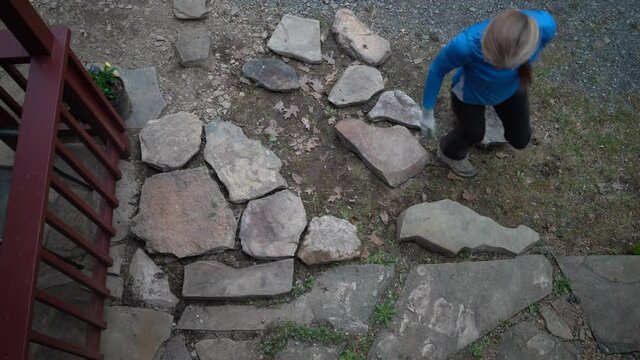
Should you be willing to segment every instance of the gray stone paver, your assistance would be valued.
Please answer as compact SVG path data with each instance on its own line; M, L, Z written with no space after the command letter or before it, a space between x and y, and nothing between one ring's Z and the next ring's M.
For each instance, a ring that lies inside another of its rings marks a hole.
M524 308L548 295L552 289L552 268L548 260L542 255L520 257L510 260L420 265L413 268L407 277L404 288L396 305L397 313L391 326L380 331L369 353L369 359L389 359L400 353L411 359L445 359L483 336L498 325Z
M162 343L170 337L173 316L166 313L150 309L115 306L105 308L105 319L109 325L106 330L102 332L100 349L104 355L105 360L149 360L154 358L160 349Z
M211 165L229 193L229 201L236 203L242 203L265 195L274 190L288 187L287 183L280 173L282 162L276 154L262 145L260 141L247 138L241 128L229 122L214 120L206 126L206 139L207 143L204 152L205 161Z
M585 313L594 336L601 350L606 353L618 353L640 351L640 308L638 304L640 297L640 256L563 256L557 257L557 261L563 273L570 279L572 292L581 300L579 305Z
M394 126L390 128L378 128L356 119L341 120L335 127L343 145L349 150L355 152L372 172L388 185L392 187L397 187L422 171L428 162L429 156L417 139L403 126Z
M155 175L147 178L142 188L139 211L132 221L132 232L145 241L147 251L172 254L180 258L213 252L221 252L234 247L237 221L218 185L210 176L206 167L194 168L196 169L179 170Z
M289 14L285 14L276 28L267 44L270 50L278 54L300 60L304 62L315 64L320 63L322 59L320 33L320 22L317 20L297 17Z
M186 306L177 328L188 330L242 331L263 330L274 324L290 321L303 324L310 324L314 322L328 322L336 329L361 335L368 331L369 319L378 300L383 294L393 274L393 269L380 265L347 265L329 269L319 276L312 290L289 303L274 307L260 307L249 305L202 306L194 305Z
M465 248L473 251L485 251L515 255L522 254L537 242L540 238L537 232L523 225L513 228L506 228L488 217L482 216L467 207L449 199L445 199L436 202L414 205L403 212L398 218L398 234L399 242L412 241L427 249L448 256L453 256Z
M125 122L128 129L141 129L150 120L157 119L162 111L167 106L158 85L157 75L155 67L145 67L143 68L129 70L124 68L120 68L121 77L124 83L131 102L131 113Z
M182 296L186 299L239 299L261 297L271 297L288 293L292 289L294 270L294 259L288 259L240 268L233 268L216 261L199 261L185 266Z
M352 65L347 68L330 91L328 98L329 102L338 107L344 107L359 104L367 101L380 91L384 90L384 80L381 73L375 68L364 65Z
M203 127L203 122L194 114L186 112L178 112L178 113L167 115L157 120L149 121L139 133L141 153L142 161L151 166L162 171L169 171L176 170L182 167L200 150Z

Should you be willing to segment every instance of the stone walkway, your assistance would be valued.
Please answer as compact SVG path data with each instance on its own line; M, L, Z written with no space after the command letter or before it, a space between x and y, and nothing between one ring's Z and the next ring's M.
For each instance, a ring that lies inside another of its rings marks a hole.
M285 323L316 329L325 324L343 336L371 337L367 359L445 359L455 355L523 311L529 310L557 289L551 258L527 254L540 238L536 231L523 225L510 229L452 200L425 202L409 207L399 216L397 242L415 242L425 251L452 257L462 252L480 252L504 255L500 260L417 265L400 274L393 266L360 263L364 246L355 224L324 214L309 213L281 174L282 162L279 156L227 119L205 121L186 111L159 117L165 105L155 83L154 68L123 71L134 109L126 124L132 129L139 129L140 154L120 164L124 174L117 191L121 206L115 214L116 235L110 252L115 264L109 269L108 285L112 293L112 304L104 311L109 327L102 335L102 349L107 360L192 359L343 359L344 340L328 344L290 337L277 353L265 354L264 337ZM603 354L640 351L640 257L622 256L558 257L556 260L590 324L577 324L569 315L574 304L561 299L538 309L547 330L523 320L505 332L496 357L500 359L578 359L581 347L574 340L593 334ZM367 167L386 184L395 188L423 170L430 158L412 131L419 128L420 106L399 88L383 92L367 118L374 123L387 121L398 125L390 127L375 126L358 119L346 119L335 124L336 132L345 148L356 153ZM350 10L339 10L331 29L341 49L358 62L347 68L329 92L327 100L338 108L366 102L386 89L383 75L377 68L391 55L391 45L360 22ZM268 41L268 49L278 54L312 65L322 61L320 21L285 14ZM308 85L291 65L272 57L247 61L241 73L269 92L292 92ZM209 68L211 37L204 27L181 32L175 45L182 65ZM206 0L173 0L175 18L195 20L208 16ZM212 254L239 249L255 261L238 268L206 257ZM78 297L78 290L43 268L40 286ZM85 261L74 248L51 236L48 245L75 262ZM71 320L57 318L47 309L39 309L38 328L51 329ZM294 282L294 273L314 268L320 274L302 284ZM498 128L485 142L487 146L505 142ZM40 359L49 355L45 350L35 349ZM181 289L168 280L181 279ZM402 284L398 289L390 286L394 280ZM378 320L386 308L387 319ZM191 261L184 266L176 258ZM154 174L145 178L136 178L140 174ZM243 208L241 217L233 212ZM64 220L65 207L59 205ZM66 336L77 337L71 330ZM203 162L193 161L201 155Z

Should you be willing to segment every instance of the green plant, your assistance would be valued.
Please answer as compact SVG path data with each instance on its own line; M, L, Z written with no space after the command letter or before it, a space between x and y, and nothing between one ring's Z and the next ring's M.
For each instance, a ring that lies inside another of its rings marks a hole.
M120 75L116 69L110 65L107 61L102 69L95 65L91 66L88 71L90 75L96 84L103 92L107 98L111 100L115 98L116 94L115 92L116 80Z
M554 293L558 295L562 295L571 292L571 280L567 278L562 276L554 279Z
M631 251L632 254L635 255L640 255L640 243L636 243L636 244L632 246Z
M323 110L325 117L330 118L330 117L334 117L337 115L337 111L336 109L331 107L328 107Z
M469 346L468 350L471 355L476 359L480 359L482 358L482 354L489 341L487 337L483 337Z
M313 275L308 275L305 279L304 281L297 280L291 291L291 295L294 297L298 297L304 293L311 290L314 284L316 279Z
M394 265L398 263L400 259L398 256L388 253L381 250L376 253L368 257L366 261L368 264L389 265Z
M503 331L504 331L512 327L513 325L513 323L509 320L503 320L498 327L498 330Z
M351 350L344 350L340 356L339 360L365 360L366 356L363 354L358 354L354 352Z
M378 323L388 326L390 322L393 318L396 313L393 295L393 291L388 291L387 296L384 302L376 305L374 315L374 320Z
M261 349L267 356L272 356L282 351L286 347L289 340L296 340L307 343L337 344L344 341L344 335L326 326L314 327L310 327L303 325L299 325L293 322L289 322L271 329L268 333L265 339L261 340Z
M537 314L539 312L540 308L540 304L537 302L534 303L528 306L528 313L531 315Z

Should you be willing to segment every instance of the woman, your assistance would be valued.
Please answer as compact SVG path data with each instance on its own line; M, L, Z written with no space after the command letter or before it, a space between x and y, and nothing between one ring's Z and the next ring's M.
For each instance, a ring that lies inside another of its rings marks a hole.
M476 24L464 30L446 45L430 66L423 93L423 128L432 128L435 123L433 110L444 76L455 68L459 68L453 78L451 93L452 109L458 121L456 128L441 139L437 157L459 176L474 177L477 172L468 159L469 148L482 141L485 131L485 106L493 106L504 126L506 139L514 148L523 149L529 144L531 136L527 89L531 82L532 71L531 66L547 43L555 36L556 22L547 11L519 11L509 10L501 13L493 19Z

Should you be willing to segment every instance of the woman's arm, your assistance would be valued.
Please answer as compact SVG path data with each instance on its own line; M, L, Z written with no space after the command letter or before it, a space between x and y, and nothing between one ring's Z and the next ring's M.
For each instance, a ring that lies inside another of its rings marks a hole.
M445 75L454 69L460 67L469 61L470 57L471 51L467 34L464 32L457 36L446 45L437 56L431 64L429 70L424 87L422 104L424 109L431 110L435 107L436 100Z

